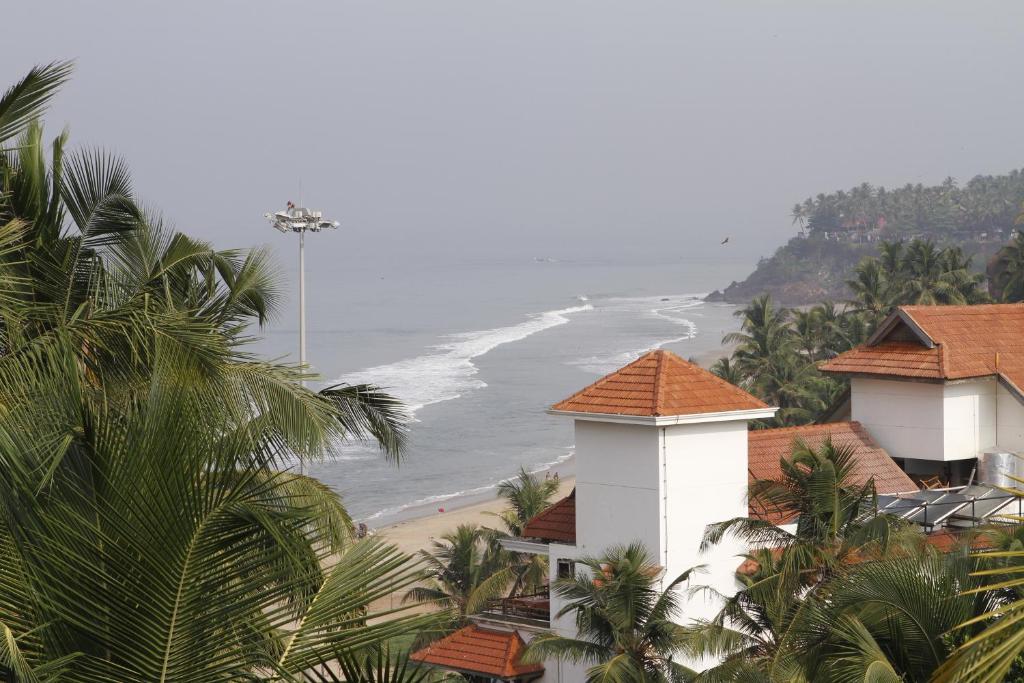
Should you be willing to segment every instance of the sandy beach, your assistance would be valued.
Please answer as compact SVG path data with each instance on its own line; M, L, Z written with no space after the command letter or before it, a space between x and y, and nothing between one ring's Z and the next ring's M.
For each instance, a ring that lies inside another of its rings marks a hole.
M445 512L438 512L380 528L375 532L379 537L385 539L407 553L414 554L420 550L429 549L433 540L453 530L460 524L474 523L483 526L495 526L500 522L493 515L505 508L505 501L496 497L490 500L453 508L445 508ZM557 501L570 493L575 483L574 477L563 477L553 501Z

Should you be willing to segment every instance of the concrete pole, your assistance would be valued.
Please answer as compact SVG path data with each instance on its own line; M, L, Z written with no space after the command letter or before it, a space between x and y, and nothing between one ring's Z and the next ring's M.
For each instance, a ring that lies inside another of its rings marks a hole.
M304 373L306 370L306 341L305 318L305 286L304 263L304 239L305 229L299 232L300 236L299 241L299 363ZM305 387L305 380L301 380L301 385Z
M305 318L305 285L304 262L304 240L305 230L300 230L299 245L299 363L301 372L306 373L306 341ZM304 475L304 463L300 455L299 462L299 474ZM301 388L305 388L306 385L305 378L300 381Z

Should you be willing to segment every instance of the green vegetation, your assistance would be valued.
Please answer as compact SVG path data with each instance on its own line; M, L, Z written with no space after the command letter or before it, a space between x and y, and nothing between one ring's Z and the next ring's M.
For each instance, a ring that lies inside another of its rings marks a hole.
M344 440L373 438L392 461L402 456L405 416L396 401L371 386L339 386L317 393L300 386L305 369L263 361L246 351L253 327L272 317L277 299L276 278L267 255L259 250L218 250L169 228L137 202L125 163L102 150L68 151L64 132L46 148L36 118L71 71L66 63L35 69L0 98L0 448L0 677L9 681L140 681L297 680L328 663L362 658L387 640L432 626L436 616L374 612L373 602L423 576L411 559L377 541L356 542L342 501L326 485L291 470L292 458L325 459Z
M448 611L451 617L442 632L426 635L417 642L421 644L466 624L469 617L484 610L490 602L507 594L511 597L540 590L546 587L548 578L546 558L537 555L508 552L500 546L501 539L520 537L527 522L549 506L558 486L556 479L544 479L521 468L517 476L499 484L498 493L507 503L506 509L496 515L505 528L501 530L463 524L433 543L433 550L419 553L427 569L427 580L410 590L404 598L405 602L429 603Z
M469 524L464 524L433 542L433 551L421 551L421 556L426 564L429 578L423 585L412 588L405 596L405 602L427 602L449 611L452 616L449 630L465 625L468 617L483 611L489 601L502 596L515 579L509 556L495 543L490 542L492 537L488 530Z
M713 618L687 622L678 597L684 582L696 578L693 569L660 590L662 573L640 544L616 547L601 557L582 560L576 577L559 580L554 589L568 602L561 613L575 615L578 632L576 639L545 632L531 641L526 659L556 658L589 665L587 681L685 681L693 683L770 682L973 682L1024 681L1024 638L1018 625L1024 612L1024 526L995 526L964 535L949 548L927 542L927 537L901 520L876 513L874 486L851 484L852 454L827 442L815 450L798 443L792 456L781 460L782 480L753 482L750 494L756 505L786 521L799 514L794 530L747 518L728 520L707 529L706 547L734 535L755 546L737 576L741 588L733 595L720 595L710 586L693 586L688 592L718 595L723 607ZM688 670L680 661L706 658L717 662L701 672ZM972 552L980 541L993 550Z
M931 241L943 247L958 247L967 255L973 257L977 269L983 269L996 251L1012 234L1019 207L1024 199L1024 172L1016 170L1001 176L977 176L961 187L950 177L937 186L907 185L897 190L863 184L849 190L819 195L794 206L792 212L793 222L800 227L800 233L768 258L762 259L755 271L744 282L731 284L721 296L727 301L744 302L764 292L787 304L806 304L828 299L846 299L849 295L846 284L856 266L864 257L877 255L880 243L918 240Z
M916 240L909 243L881 243L880 256L864 258L857 266L848 284L852 297L840 307L828 301L805 309L777 308L768 294L759 296L735 314L742 319L740 331L726 336L722 343L736 345L731 357L719 359L710 370L780 409L775 418L760 426L793 425L811 423L828 412L846 390L845 381L818 372L817 364L864 342L880 321L896 306L911 304L970 304L988 301L990 296L982 289L982 277L971 271L969 260L958 247L937 248L932 242ZM1008 255L1004 272L1007 283L1024 279L1015 262Z
M584 558L576 562L581 568L574 577L559 580L554 589L567 603L558 616L574 613L579 637L571 638L548 632L537 635L530 643L523 659L529 661L541 661L547 658L556 658L575 663L589 664L586 682L679 681L690 672L673 659L683 648L682 629L676 622L680 616L678 588L689 579L691 572L687 572L671 581L663 590L658 590L663 573L641 543L610 548L603 556Z

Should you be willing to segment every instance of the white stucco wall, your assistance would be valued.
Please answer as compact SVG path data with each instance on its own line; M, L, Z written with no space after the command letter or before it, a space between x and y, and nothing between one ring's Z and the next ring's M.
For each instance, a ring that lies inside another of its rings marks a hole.
M942 422L944 437L943 460L954 460L974 458L985 448L995 443L996 437L996 382L993 377L946 383L943 388L943 418Z
M943 384L873 379L856 377L851 379L852 420L861 422L878 443L894 457L912 458L930 460L943 460L944 447L943 422L944 404L944 389Z
M857 378L851 380L852 419L860 421L880 445L894 457L931 461L951 461L977 457L978 453L997 442L997 382L993 377L935 383Z
M1017 453L1024 453L1024 405L1004 387L998 384L996 392L996 407L998 419L996 443L986 443L983 448L997 444L1001 447Z
M685 571L698 565L706 565L705 570L691 579L691 584L712 586L723 593L730 594L736 590L735 570L742 560L736 556L745 550L736 541L728 540L701 555L699 547L708 524L747 515L748 464L747 460L748 438L746 421L737 421L667 427L663 433L665 447L663 457L664 473L662 543L660 562L666 567L666 580L671 581ZM685 600L683 619L709 618L721 608L719 602L701 593Z
M649 426L577 420L575 441L577 537L577 546L583 554L598 555L608 546L640 540L653 552L658 552L660 523L660 492L659 437L657 429Z

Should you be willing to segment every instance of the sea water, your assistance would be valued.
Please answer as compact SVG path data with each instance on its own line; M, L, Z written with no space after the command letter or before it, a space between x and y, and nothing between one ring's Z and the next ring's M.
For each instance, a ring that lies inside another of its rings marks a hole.
M740 260L557 260L540 258L419 263L393 267L374 263L336 271L322 267L308 273L308 360L323 379L316 387L339 383L375 383L404 401L410 417L409 448L399 464L387 463L373 444L340 443L337 458L309 465L307 470L340 493L353 517L375 527L494 495L495 486L524 466L532 472L572 474L573 432L571 420L547 414L547 407L653 348L667 348L686 358L708 361L720 347L722 337L738 327L732 305L703 302L702 295L743 275L750 265ZM297 343L296 326L284 317L268 329L259 351L287 359Z

